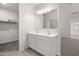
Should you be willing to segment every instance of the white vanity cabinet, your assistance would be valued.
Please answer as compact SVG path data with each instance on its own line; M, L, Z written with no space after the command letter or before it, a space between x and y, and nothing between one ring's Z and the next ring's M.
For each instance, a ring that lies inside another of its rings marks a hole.
M30 49L31 48L44 55L49 56L53 56L57 55L57 51L56 53L57 49L56 50L57 47L57 43L56 42L58 38L58 36L52 37L48 37L41 35L36 34L38 35L35 34L28 34L28 40Z
M56 55L56 42L55 38L56 38L58 37L53 38L41 36L37 36L37 51L44 55L48 56L55 55Z
M44 55L49 55L50 53L50 39L44 37L38 36L37 43L37 51Z
M36 36L34 35L29 34L28 37L28 43L29 47L30 47L35 50L36 50Z

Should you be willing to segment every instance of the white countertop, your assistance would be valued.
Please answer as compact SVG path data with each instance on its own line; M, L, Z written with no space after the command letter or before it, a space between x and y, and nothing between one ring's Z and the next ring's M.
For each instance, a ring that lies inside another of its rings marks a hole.
M44 36L49 37L54 37L59 35L57 33L53 33L47 34L49 33L42 33L32 32L28 32L28 34L32 34Z

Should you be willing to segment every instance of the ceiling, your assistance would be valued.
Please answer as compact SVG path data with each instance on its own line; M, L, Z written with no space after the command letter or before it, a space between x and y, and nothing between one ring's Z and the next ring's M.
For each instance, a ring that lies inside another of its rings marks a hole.
M8 3L4 4L0 3L0 8L9 9L9 10L18 11L19 4L17 3Z

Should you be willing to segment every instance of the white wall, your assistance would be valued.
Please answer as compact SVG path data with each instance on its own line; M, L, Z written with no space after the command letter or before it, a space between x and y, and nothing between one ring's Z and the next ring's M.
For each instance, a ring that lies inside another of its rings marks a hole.
M0 22L0 44L4 43L18 40L18 25L14 23L10 23ZM18 20L18 16L17 12L16 12L9 10L0 8L0 21L3 20L1 21L5 20L10 19Z
M79 13L77 14L72 14L72 12L79 11L79 7L78 9L79 5L79 4L73 4L75 3L71 4L65 3L66 4L62 3L64 4L60 4L59 9L59 14L60 18L59 16L60 20L60 24L61 26L60 31L61 37L65 37L70 38L71 36L71 21L74 20L79 20Z
M0 8L0 20L4 20L11 19L18 20L18 12L13 11L11 10Z
M70 35L70 30L71 32L70 27L70 23L72 15L71 16L72 13L71 4L65 4L67 3L63 4L65 3L61 4L60 3L59 10L59 14L60 24L61 26L60 31L61 37L68 37L69 39Z
M34 22L35 27L35 31L37 31L41 29L43 29L43 15L36 15L35 13L35 21L34 19L35 24Z
M25 50L23 49L27 48L28 44L27 43L27 32L32 31L34 31L34 6L35 4L30 3L32 4L28 3L30 4L26 3L28 4L22 3L20 3L19 6L19 49L21 50Z

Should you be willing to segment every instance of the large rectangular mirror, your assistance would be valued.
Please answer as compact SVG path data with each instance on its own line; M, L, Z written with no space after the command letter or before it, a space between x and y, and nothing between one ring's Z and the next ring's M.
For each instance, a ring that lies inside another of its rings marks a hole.
M43 15L43 28L47 29L48 28L53 29L51 28L55 28L56 30L57 26L57 10L55 10L57 9L53 10L44 14Z

